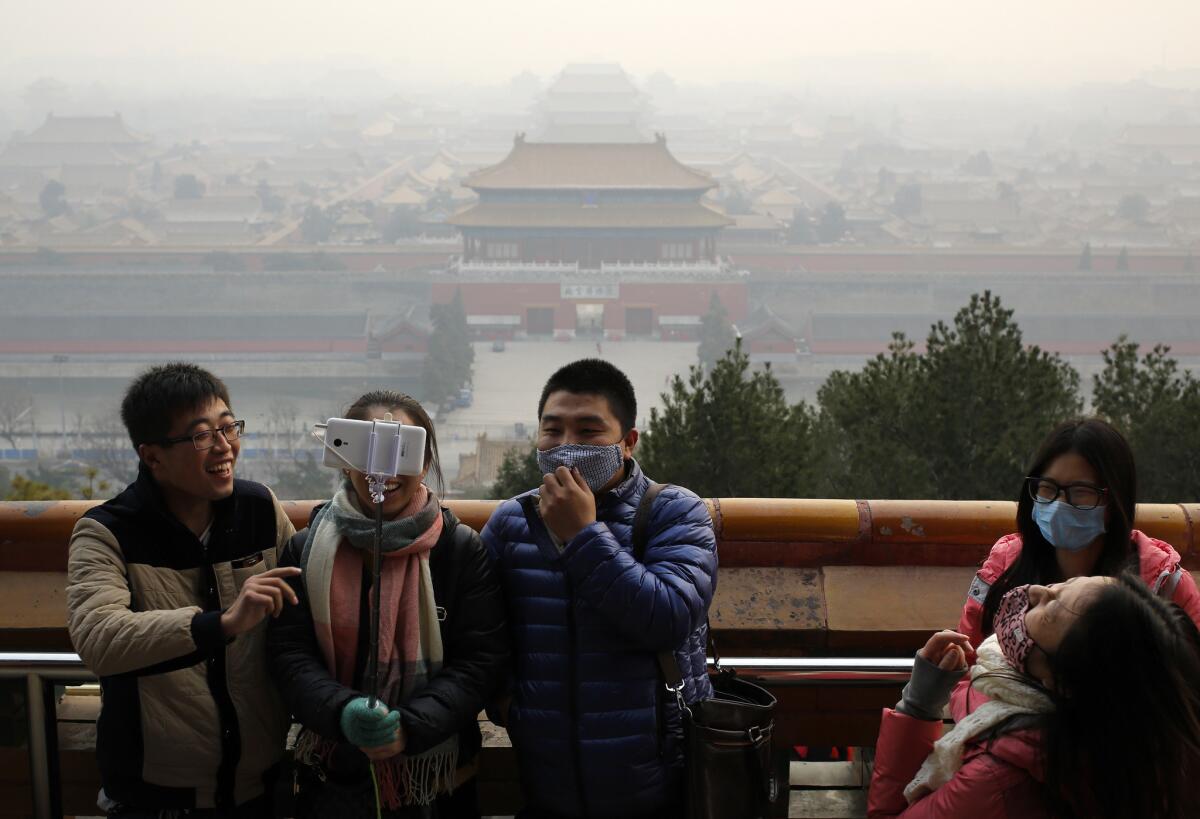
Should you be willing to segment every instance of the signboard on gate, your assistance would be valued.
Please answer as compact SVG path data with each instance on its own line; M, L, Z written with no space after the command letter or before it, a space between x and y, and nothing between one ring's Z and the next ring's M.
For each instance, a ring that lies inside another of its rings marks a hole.
M565 299L619 299L619 283L582 283L560 282L560 298Z

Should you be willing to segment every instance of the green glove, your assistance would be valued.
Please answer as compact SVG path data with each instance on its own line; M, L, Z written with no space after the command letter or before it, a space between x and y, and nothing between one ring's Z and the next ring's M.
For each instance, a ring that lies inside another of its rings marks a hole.
M343 734L351 744L364 748L384 746L396 741L401 715L396 711L390 711L379 701L372 710L366 697L359 697L348 702L343 708L340 719L340 726Z

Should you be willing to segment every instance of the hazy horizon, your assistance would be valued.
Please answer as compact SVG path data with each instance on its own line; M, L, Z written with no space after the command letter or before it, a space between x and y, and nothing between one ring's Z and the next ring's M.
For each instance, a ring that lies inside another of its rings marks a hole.
M0 82L12 94L42 76L68 83L111 85L129 94L210 93L280 94L332 73L360 71L377 76L381 90L462 85L501 86L524 71L547 79L568 63L615 62L640 79L662 71L681 85L757 84L777 88L876 86L937 89L981 87L1015 90L1053 90L1091 82L1118 83L1183 71L1186 85L1199 86L1200 61L1188 41L1200 22L1200 4L1183 0L1160 0L1138 7L1112 2L1012 2L1001 8L934 0L915 0L903 6L884 0L855 0L835 8L752 0L734 6L713 0L660 0L653 4L614 0L603 5L528 0L514 7L475 1L448 6L401 7L357 0L336 4L266 0L246 5L220 0L204 4L165 4L136 0L116 0L103 4L56 0L33 6L2 0L6 20Z

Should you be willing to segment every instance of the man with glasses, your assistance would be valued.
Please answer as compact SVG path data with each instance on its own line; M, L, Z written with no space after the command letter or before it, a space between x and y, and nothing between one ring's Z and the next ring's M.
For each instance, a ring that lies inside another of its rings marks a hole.
M284 580L300 569L275 567L277 555L295 531L279 503L265 486L233 478L245 423L233 415L226 386L212 374L191 364L174 363L149 369L131 384L120 411L140 461L138 478L117 497L89 511L77 524L70 542L67 591L69 632L77 653L102 682L103 704L97 727L97 750L103 786L98 804L112 816L270 817L269 785L282 755L289 719L267 675L264 646L266 619L296 599Z

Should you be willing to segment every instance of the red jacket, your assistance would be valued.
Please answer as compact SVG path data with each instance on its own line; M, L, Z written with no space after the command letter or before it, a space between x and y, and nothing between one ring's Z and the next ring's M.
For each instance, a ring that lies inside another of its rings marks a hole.
M1178 604L1200 628L1200 593L1191 574L1180 566L1180 555L1168 544L1133 529L1131 536L1139 558L1141 577L1152 591ZM994 546L971 584L958 627L959 632L968 636L976 647L985 638L981 626L983 603L991 586L1020 555L1023 541L1019 533L1014 533L1001 538Z
M964 750L963 765L951 780L911 805L906 802L903 792L931 751L934 742L942 733L942 723L921 720L884 708L868 802L868 817L904 817L908 819L954 819L961 816L970 819L1038 819L1051 816L1042 785L1042 768L1037 758L1040 744L1040 732L1033 730L1017 730L992 740L968 744ZM950 709L955 721L961 719L987 701L987 697L971 689L969 679L963 678L951 696Z

